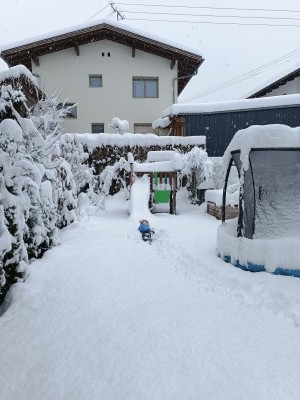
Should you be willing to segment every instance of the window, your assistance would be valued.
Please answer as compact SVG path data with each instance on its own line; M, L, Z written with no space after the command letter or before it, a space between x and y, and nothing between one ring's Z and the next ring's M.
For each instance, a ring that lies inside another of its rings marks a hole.
M92 133L104 133L104 123L92 123L91 125L92 129Z
M156 133L152 128L152 124L150 123L134 123L134 133L139 133L143 134L148 133L152 133L156 134Z
M102 79L102 75L89 75L89 87L102 87L103 85Z
M77 118L77 105L76 107L75 103L59 103L57 107L59 109L67 109L66 117L69 118Z
M140 98L158 98L158 78L137 77L133 77L133 97Z

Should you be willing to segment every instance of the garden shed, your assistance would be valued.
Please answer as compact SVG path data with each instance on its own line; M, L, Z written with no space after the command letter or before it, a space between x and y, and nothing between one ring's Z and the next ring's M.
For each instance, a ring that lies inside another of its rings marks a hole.
M269 125L267 126L253 126L237 133L228 147L224 156L224 162L227 167L223 196L223 207L222 224L218 230L218 253L225 260L243 269L251 271L267 271L277 274L300 276L300 128L292 128L281 125ZM240 180L239 216L236 220L225 222L226 189L228 177L233 165L237 168Z

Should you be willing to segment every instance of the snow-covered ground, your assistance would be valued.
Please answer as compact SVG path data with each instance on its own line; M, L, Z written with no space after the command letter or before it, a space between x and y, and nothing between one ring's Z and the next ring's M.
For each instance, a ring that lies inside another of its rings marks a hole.
M137 212L129 214L129 205L121 193L109 199L106 211L91 212L81 220L62 230L60 234L60 245L45 253L43 259L33 262L26 282L15 285L10 294L11 305L0 319L0 397L4 400L184 400L190 399L217 400L295 400L300 398L300 279L261 273L244 272L224 262L216 256L216 239L219 222L205 212L205 206L188 205L185 190L178 195L178 215L162 214L147 216L156 232L152 245L142 242L138 230Z

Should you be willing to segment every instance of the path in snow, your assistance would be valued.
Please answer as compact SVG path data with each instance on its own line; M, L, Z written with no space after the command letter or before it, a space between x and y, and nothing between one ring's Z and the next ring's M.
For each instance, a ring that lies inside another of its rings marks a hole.
M179 215L157 214L150 221L157 233L152 246L142 242L137 231L138 221L128 217L128 206L116 195L108 205L107 212L88 217L84 222L73 224L61 232L59 246L47 252L43 259L32 263L30 275L25 284L17 284L11 294L12 305L0 319L0 338L1 370L0 377L1 399L10 400L92 400L96 399L115 400L249 399L254 400L284 399L295 400L300 398L299 368L300 350L299 310L300 298L299 292L300 280L288 277L277 277L264 273L256 274L246 273L226 264L215 256L216 229L219 222L204 213L201 207L178 205Z

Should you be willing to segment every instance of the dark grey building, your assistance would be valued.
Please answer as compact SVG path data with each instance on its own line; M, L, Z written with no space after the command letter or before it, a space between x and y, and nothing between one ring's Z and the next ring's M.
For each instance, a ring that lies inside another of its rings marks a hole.
M181 136L206 136L206 147L209 156L222 156L227 147L234 135L238 130L247 128L252 125L283 124L292 127L300 126L300 94L292 95L260 98L258 99L246 99L234 101L212 103L190 104L175 104L165 111L164 116L169 116L171 123L169 134Z

